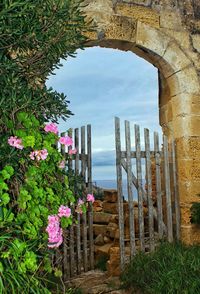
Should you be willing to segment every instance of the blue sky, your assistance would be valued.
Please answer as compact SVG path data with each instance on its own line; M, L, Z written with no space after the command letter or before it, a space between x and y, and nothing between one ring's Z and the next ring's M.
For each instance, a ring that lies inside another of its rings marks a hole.
M60 122L59 127L59 131L65 131L69 128L79 127L90 123L92 127L93 168L93 179L115 179L115 173L114 116L120 117L122 122L126 119L134 123L139 124L142 128L146 127L153 131L155 130L160 131L158 113L158 78L157 69L145 60L140 58L131 52L125 52L117 50L95 47L93 48L88 48L83 51L79 50L76 58L70 58L66 61L60 61L64 66L54 71L55 75L50 76L46 84L58 91L65 93L70 101L69 108L75 115L66 122Z

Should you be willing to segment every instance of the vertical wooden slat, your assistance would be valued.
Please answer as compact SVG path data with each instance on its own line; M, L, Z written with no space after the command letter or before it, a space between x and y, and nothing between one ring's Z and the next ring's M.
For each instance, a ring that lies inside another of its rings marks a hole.
M91 195L92 193L92 163L91 144L91 125L87 125L87 163L88 173L87 171L88 179L88 191ZM93 269L94 269L94 245L93 226L93 206L91 202L89 204L88 220L89 226L89 239L90 249L89 253L90 259L90 268Z
M143 202L142 175L141 155L140 136L140 130L138 125L135 125L135 137L136 155L136 164L138 183L138 209L139 227L139 234L141 251L145 251L144 236L144 226L143 207Z
M84 271L87 271L88 267L88 263L87 256L88 256L87 251L87 217L85 213L84 213L82 217L83 219L83 259ZM85 152L86 150L85 145L85 126L82 126L81 129L81 173L84 183L85 183L86 169L86 164L85 157L86 159ZM85 185L84 184L84 189L85 187Z
M75 272L74 271L75 260L74 259L74 228L73 224L72 224L69 229L70 235L70 243L69 241L70 249L69 247L70 251L70 267L71 277L73 277Z
M74 258L74 229L73 224L72 224L69 229L69 234L70 238L69 245L70 263L70 267L71 277L75 276L74 275L74 267L75 263ZM70 155L68 161L68 166L69 170L72 170L72 159ZM68 136L72 138L73 136L73 131L71 128L69 132L68 131ZM71 149L72 151L72 146L68 146L68 154Z
M125 254L124 235L124 217L123 204L122 185L122 176L121 157L121 153L120 124L120 119L116 117L115 118L115 133L116 153L116 166L117 180L118 200L118 204L119 224L119 231L120 253L120 260L121 270L123 270L125 263Z
M175 142L173 138L172 143L172 157L173 175L173 182L174 192L175 208L175 212L176 230L176 239L179 240L180 238L180 204L178 188L177 175L176 163L176 159Z
M69 170L72 170L72 158L70 155L68 161L68 166ZM73 133L73 131L71 128L68 133L68 136L72 138L73 134L72 136ZM71 149L72 151L72 146L68 146L68 154Z
M155 247L154 240L154 225L153 212L152 193L152 175L151 164L150 145L149 130L145 128L144 131L145 144L146 158L146 172L147 190L147 194L148 210L148 214L149 232L149 237L150 251L153 251Z
M170 180L169 163L168 144L167 136L163 135L163 139L164 157L164 165L165 183L166 200L167 218L167 229L168 241L171 242L173 241L173 229L172 214L171 195Z
M126 148L126 152L127 172L127 189L128 193L129 213L129 220L130 238L130 242L131 258L135 255L136 251L135 242L135 234L134 215L133 197L132 182L132 173L131 154L131 147L130 128L130 123L127 121L125 121L125 130Z
M76 243L77 250L77 273L80 274L81 272L81 262L82 264L81 255L81 240L80 223L80 214L77 214L76 234L77 245ZM74 136L75 134L75 147L77 151L76 155L75 156L75 173L78 177L79 173L79 130L77 127L75 130Z
M67 243L66 230L63 235L64 235L63 238L63 266L64 274L63 272L64 281L65 281L69 280L70 276L70 270L68 258L68 252L67 247L68 247Z
M155 155L156 173L156 189L157 207L157 211L158 219L157 217L158 225L158 232L159 238L160 240L163 236L163 219L162 202L162 198L161 179L161 172L160 168L161 164L161 159L159 149L159 136L157 132L154 132L154 145Z

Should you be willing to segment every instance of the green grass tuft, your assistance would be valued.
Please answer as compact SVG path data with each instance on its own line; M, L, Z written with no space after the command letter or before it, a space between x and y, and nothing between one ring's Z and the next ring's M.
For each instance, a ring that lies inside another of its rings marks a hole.
M127 267L121 276L122 286L124 288L128 288L131 293L135 293L132 290L136 288L142 290L142 293L160 294L200 294L200 246L187 246L180 243L172 244L164 243L154 252L149 254L139 253Z

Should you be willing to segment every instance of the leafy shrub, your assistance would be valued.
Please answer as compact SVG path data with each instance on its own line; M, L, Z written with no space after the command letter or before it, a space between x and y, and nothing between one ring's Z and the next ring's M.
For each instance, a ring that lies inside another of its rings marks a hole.
M47 88L45 82L48 76L56 68L60 66L59 61L61 57L65 59L69 56L74 56L77 48L83 48L86 38L83 33L87 30L84 17L80 11L81 1L71 0L62 1L58 0L1 0L0 5L0 64L0 137L0 224L0 293L10 294L19 293L51 293L47 288L48 282L48 274L57 273L57 269L52 268L51 262L51 252L47 247L47 235L45 231L49 214L57 214L60 205L67 205L76 201L70 176L58 166L62 158L55 146L58 135L44 132L44 126L48 121L57 122L61 118L65 120L72 114L68 107L68 102L65 95ZM46 159L38 161L30 158L30 154L36 150L44 150L48 155ZM72 222L72 218L63 218L61 220L61 225L64 229ZM9 138L14 138L19 143L17 148L8 145Z
M180 243L175 244L163 243L155 252L147 254L141 253L137 255L127 267L121 276L122 284L124 288L129 288L131 292L136 287L147 293L158 294L178 294L182 293L189 294L196 294L200 293L200 246L187 246Z
M195 203L192 204L191 211L191 223L200 224L200 203L195 202ZM200 195L198 195L199 196L200 198Z

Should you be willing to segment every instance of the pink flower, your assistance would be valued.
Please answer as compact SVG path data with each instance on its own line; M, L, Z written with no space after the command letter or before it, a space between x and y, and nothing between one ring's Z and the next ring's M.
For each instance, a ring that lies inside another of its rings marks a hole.
M84 201L83 200L79 198L78 200L78 204L79 206L84 204Z
M94 203L95 199L93 194L87 194L87 201L90 202Z
M45 160L46 159L48 155L48 151L45 149L41 150L40 151L40 156L42 160Z
M66 217L70 217L71 215L71 209L69 207L61 205L59 208L58 215L60 217L64 217L62 216Z
M83 200L79 198L75 211L80 214L84 213L83 212L82 206L84 203L84 201Z
M73 145L73 141L71 137L67 136L63 137L60 137L59 141L61 145L62 144L68 146L72 146Z
M47 124L44 129L46 132L50 132L56 134L58 134L58 126L57 128L56 124L52 123L48 124Z
M29 154L29 157L33 160L35 160L36 158L37 161L44 160L46 159L48 155L48 151L45 149L41 150L37 150L33 151Z
M63 242L63 238L62 234L63 232L61 227L60 229L60 220L58 216L56 215L50 215L48 218L48 225L46 229L46 231L48 234L48 243L49 241L48 247L51 248L59 247L62 243Z
M58 167L62 169L66 168L65 167L65 161L63 160L59 163Z
M34 151L30 153L29 157L33 160L35 159L35 152Z
M8 139L8 143L9 145L18 149L23 149L24 147L22 144L22 139L21 139L16 136L12 136Z
M70 149L68 153L70 154L68 155L72 155L77 153L77 149L76 148L74 149Z

